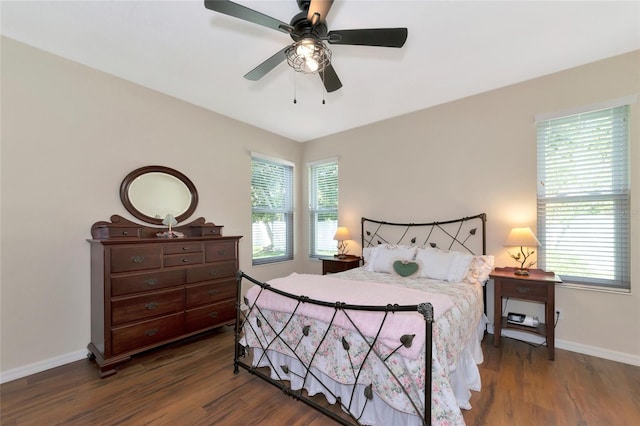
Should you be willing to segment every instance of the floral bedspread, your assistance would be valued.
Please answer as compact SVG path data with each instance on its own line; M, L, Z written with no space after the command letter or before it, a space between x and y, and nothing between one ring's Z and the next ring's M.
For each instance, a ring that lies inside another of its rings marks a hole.
M424 413L424 376L425 356L423 347L416 359L406 358L400 355L397 348L388 347L370 337L316 320L281 312L270 311L253 307L244 326L245 335L243 341L247 346L260 347L267 351L272 350L296 359L305 365L313 367L340 383L350 385L357 383L368 387L384 402L398 411L412 415ZM449 295L455 305L436 320L433 327L432 410L432 424L464 425L463 419L450 382L450 373L455 370L463 349L476 335L476 327L482 316L482 287L478 284L441 282L424 278L403 278L396 275L368 272L362 267L331 276L333 277L389 284L390 303L395 285ZM272 366L272 372L282 380L288 379L286 367ZM361 407L352 407L352 412L356 418ZM328 295L327 300L339 300L339 295ZM422 315L416 313L416 321L424 321ZM265 360L254 360L254 364L265 364ZM347 400L341 402L346 405L351 405ZM416 299L415 304L424 302Z

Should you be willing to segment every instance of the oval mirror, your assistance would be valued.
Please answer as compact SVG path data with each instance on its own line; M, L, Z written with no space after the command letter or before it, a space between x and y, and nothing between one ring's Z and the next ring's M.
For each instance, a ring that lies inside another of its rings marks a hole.
M184 221L194 212L198 202L198 196L195 186L185 175L176 170L162 166L146 166L130 172L122 182L120 189L120 198L125 208L135 217L145 222L155 224L162 224L163 219L169 214L173 215L178 222Z

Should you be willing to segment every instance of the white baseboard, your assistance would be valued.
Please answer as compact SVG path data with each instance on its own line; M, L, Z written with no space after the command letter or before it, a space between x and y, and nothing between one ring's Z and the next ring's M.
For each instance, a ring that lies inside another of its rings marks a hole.
M86 359L88 351L85 349L41 361L31 364L6 371L0 372L0 384L12 381L56 367L83 359Z
M640 366L640 356L601 348L560 339L556 339L555 344L556 348L561 349L614 361L636 366ZM533 344L540 344L544 343L546 339L535 335L515 330L502 330L501 335L524 341ZM487 329L488 333L493 334L494 331L493 324L488 324Z

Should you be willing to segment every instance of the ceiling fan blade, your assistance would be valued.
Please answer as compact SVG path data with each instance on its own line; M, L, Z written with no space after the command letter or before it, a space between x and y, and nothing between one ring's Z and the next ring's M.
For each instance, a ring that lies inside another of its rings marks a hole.
M250 22L280 31L288 34L292 32L293 28L288 24L279 20L263 14L254 10L228 0L205 0L204 2L205 8L227 15L231 16Z
M314 25L320 22L324 22L331 7L334 0L311 0L308 11L307 19Z
M260 79L282 62L286 59L285 50L290 46L285 46L284 48L263 62L243 77L249 80L256 81Z
M319 72L320 77L323 81L323 82L328 93L333 92L341 88L342 84L335 71L331 63L324 68L324 70Z
M407 28L382 28L378 29L366 29L344 30L338 30L330 31L327 35L327 41L331 44L360 45L387 47L402 47L407 39L408 32Z

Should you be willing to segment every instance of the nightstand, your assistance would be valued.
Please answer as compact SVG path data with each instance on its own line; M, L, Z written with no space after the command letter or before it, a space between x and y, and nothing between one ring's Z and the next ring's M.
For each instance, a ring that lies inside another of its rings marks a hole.
M325 275L330 273L334 273L341 272L351 269L356 268L360 266L361 258L357 256L350 255L346 255L346 258L330 257L321 258L322 264L322 274Z
M513 329L538 335L546 338L546 342L548 354L548 359L553 360L555 352L554 318L555 312L555 285L563 281L553 272L548 272L538 269L529 270L530 276L514 275L515 268L505 267L507 268L495 268L489 276L494 279L494 347L500 347L501 329ZM536 327L530 327L508 323L507 318L502 316L502 297L545 303L545 321Z

